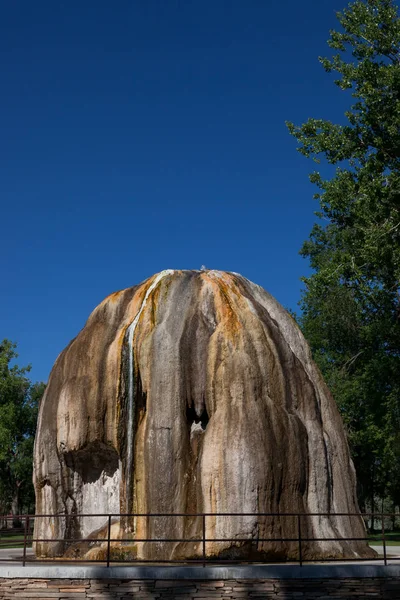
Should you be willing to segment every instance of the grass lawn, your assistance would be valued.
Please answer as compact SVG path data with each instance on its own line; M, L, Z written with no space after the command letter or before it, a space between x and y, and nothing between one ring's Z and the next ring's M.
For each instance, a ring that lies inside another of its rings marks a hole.
M396 546L396 545L400 546L400 532L398 531L393 532L389 531L385 533L385 542L387 546ZM375 545L382 545L382 534L380 533L368 534L368 540L370 544Z
M13 535L13 534L8 535L4 536L0 536L0 549L17 548L23 548L24 544L24 535L18 534ZM31 547L32 543L29 540L27 543L27 547Z
M376 539L378 540L373 539L375 540L369 540L369 545L376 546L383 546L383 544L382 540ZM400 546L400 541L386 540L385 541L385 545L388 546Z

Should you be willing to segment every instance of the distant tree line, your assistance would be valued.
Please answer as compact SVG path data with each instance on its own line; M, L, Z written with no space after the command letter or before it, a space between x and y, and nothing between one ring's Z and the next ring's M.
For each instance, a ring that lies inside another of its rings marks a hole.
M15 344L5 339L0 344L0 514L11 514L15 515L35 512L35 499L32 481L33 447L39 403L45 388L45 383L32 383L28 377L30 367L20 367L14 363L17 356Z
M346 425L358 479L358 494L361 510L392 510L400 505L400 166L400 23L397 5L391 0L359 0L337 15L340 26L337 31L331 31L328 44L333 51L332 57L319 59L326 72L336 75L334 83L345 93L349 93L349 106L341 124L311 117L301 127L288 122L289 131L299 142L298 151L321 165L309 178L319 188L314 198L319 201L318 219L300 253L310 261L313 274L303 279L305 286L300 305L302 310L299 322L311 346L314 357L334 395Z

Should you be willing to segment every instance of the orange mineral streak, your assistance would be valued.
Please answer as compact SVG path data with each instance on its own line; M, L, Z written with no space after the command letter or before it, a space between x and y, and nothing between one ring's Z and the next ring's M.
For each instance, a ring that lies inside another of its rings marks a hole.
M157 305L158 307L161 292L160 290L161 286L159 284L153 291L149 299L147 310L142 311L146 314L147 319L150 323L151 328L154 328L156 321Z
M117 291L109 295L106 299L107 300L110 302L117 302L120 298L120 297L123 292L123 290L119 290L121 291Z
M232 277L225 274L216 273L209 271L201 275L202 280L212 288L214 294L215 304L215 308L217 316L218 327L223 329L225 337L229 337L232 342L237 342L240 331L242 326L237 314L234 301L239 297L235 283Z
M111 304L117 303L120 299L121 296L125 290L120 290L110 294L99 304L97 308L103 306L108 303L113 303Z

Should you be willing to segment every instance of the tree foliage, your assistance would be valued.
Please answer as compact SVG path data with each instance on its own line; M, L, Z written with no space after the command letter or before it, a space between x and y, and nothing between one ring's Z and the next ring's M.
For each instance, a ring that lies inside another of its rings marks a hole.
M375 496L389 496L396 505L400 503L400 173L400 25L397 5L391 0L357 0L337 15L340 26L337 31L331 31L328 44L334 52L329 58L319 58L326 72L336 74L335 84L345 93L349 93L349 107L341 123L311 118L300 127L288 122L289 131L300 143L298 150L318 163L322 160L336 166L334 177L327 179L316 169L309 178L319 188L315 197L319 202L318 220L300 253L309 258L313 271L310 277L304 278L305 288L301 301L303 330L311 345L314 355L336 398L347 426L359 483L359 496L362 507L368 502L373 509Z
M8 340L3 340L0 344L0 509L3 514L12 510L16 514L34 509L34 495L32 481L33 446L39 402L46 386L42 383L32 384L28 377L30 367L20 367L12 363L17 358L16 345Z

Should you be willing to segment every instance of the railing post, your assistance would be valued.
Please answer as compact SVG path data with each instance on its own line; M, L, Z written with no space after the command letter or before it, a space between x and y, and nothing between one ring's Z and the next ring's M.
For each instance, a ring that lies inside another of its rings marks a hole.
M202 516L202 551L203 563L203 567L207 566L206 565L206 541L205 543L206 535L206 524L205 519L206 517L204 513Z
M25 520L24 537L23 559L22 567L23 566L24 567L26 563L26 557L27 541L27 537L29 525L29 516L26 516Z
M108 518L108 524L107 543L107 567L111 566L110 565L110 549L111 525L111 515L109 515Z
M385 536L385 535L384 516L383 513L381 518L382 528L382 538L383 548L384 564L386 567L387 563L386 545Z
M301 529L301 515L299 514L297 515L298 521L298 536L299 556L299 564L301 568L303 564L302 550L302 546Z

